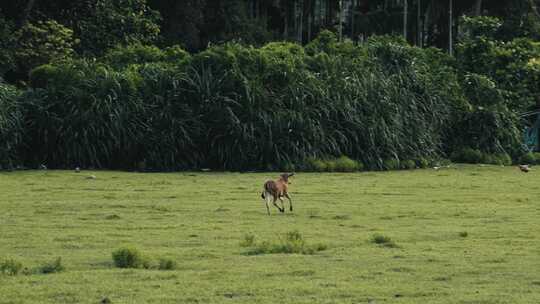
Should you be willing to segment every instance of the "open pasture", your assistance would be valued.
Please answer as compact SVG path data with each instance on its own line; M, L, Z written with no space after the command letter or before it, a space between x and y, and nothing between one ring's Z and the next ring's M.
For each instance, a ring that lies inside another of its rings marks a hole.
M343 174L297 173L290 186L295 213L280 214L273 206L269 217L260 195L263 182L268 178L276 178L279 173L132 173L101 171L76 173L71 171L32 171L0 173L0 263L9 257L19 261L30 270L17 276L0 275L0 303L99 303L106 298L112 303L481 303L540 303L540 172L522 173L514 167L478 166L455 166L447 169ZM327 249L311 254L246 254L251 248L240 246L252 235L256 243L278 241L289 231L298 231L307 243L323 243ZM155 266L161 257L176 261L176 270L114 268L111 253L124 246L138 248ZM31 270L61 256L65 271L42 275ZM87 179L92 173L97 179Z

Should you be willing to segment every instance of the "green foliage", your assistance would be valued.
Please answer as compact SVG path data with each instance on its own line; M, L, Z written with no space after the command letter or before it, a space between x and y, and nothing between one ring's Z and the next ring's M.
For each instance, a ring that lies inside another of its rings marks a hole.
M323 160L315 158L308 158L306 161L306 166L308 171L319 172L323 172L327 171L327 162L326 162Z
M209 1L206 8L201 8L201 13L207 21L203 26L203 30L209 41L220 43L234 41L240 42L253 45L260 45L269 41L273 38L272 33L266 29L266 20L262 18L250 18L248 15L248 2L240 0L230 0L226 1L217 1L215 2Z
M302 235L297 231L291 231L286 234L285 237L278 242L270 242L264 241L260 243L253 244L251 248L245 253L248 255L273 254L298 254L311 255L317 253L315 252L326 250L328 247L324 244L307 244Z
M57 76L59 71L57 67L50 64L45 64L35 68L30 71L29 76L29 83L30 87L35 88L45 88L49 82L53 82L54 78Z
M18 275L21 271L23 267L22 263L13 259L5 259L7 260L3 260L0 264L0 274L2 274L10 276Z
M74 29L75 29L81 42L78 48L79 52L91 56L100 56L107 50L118 45L129 45L135 43L149 44L155 42L158 38L160 31L159 25L160 17L159 12L149 8L145 0L104 0L99 1L92 5L92 9L79 20L75 21Z
M421 158L415 161L416 165L418 168L422 168L424 169L429 167L430 165L430 161L424 158Z
M51 167L91 167L120 169L169 170L190 169L203 167L229 170L295 168L294 164L302 164L311 171L347 171L413 168L417 165L413 160L435 159L467 147L491 154L500 153L518 154L521 140L517 117L506 105L506 94L487 75L470 73L458 77L453 59L436 50L411 47L394 37L373 38L363 45L337 42L326 32L307 49L295 43L270 43L260 48L248 47L235 43L214 46L192 56L178 47L163 49L138 43L114 48L98 61L76 60L37 67L30 74L32 89L24 93L22 101L27 148L20 153L28 165L46 163ZM347 155L337 159L325 159L330 155Z
M32 164L45 162L55 167L79 167L136 168L144 161L149 169L170 170L194 166L194 149L187 147L193 145L192 136L198 130L198 123L187 104L182 98L175 71L161 65L146 65L134 70L118 72L104 66L81 61L58 65L48 80L48 87L44 90L36 90L27 92L24 97L25 116L29 122L27 126L29 147L40 147L30 153L26 161ZM70 126L62 127L68 120Z
M326 159L308 158L307 160L306 158L304 167L307 171L320 172L352 172L361 171L364 169L364 165L360 162L352 159L346 156L342 156L338 158Z
M58 257L58 258L51 262L46 263L38 268L38 271L43 274L48 274L61 272L65 270L65 268L62 263L61 257Z
M158 269L161 270L174 270L177 268L177 264L175 260L165 258L161 258L159 261Z
M535 154L530 152L525 154L520 157L519 162L521 164L525 164L529 165L536 164L538 160Z
M400 162L400 168L405 170L409 170L417 168L416 167L416 162L413 160L405 160Z
M352 172L362 170L363 166L362 164L354 160L353 160L346 156L340 156L342 157L336 159L335 162L335 170L338 172Z
M116 267L121 268L139 268L143 267L148 264L148 262L137 249L133 248L120 248L112 253L113 262Z
M383 235L379 234L375 234L371 237L370 241L378 245L389 248L397 248L399 247L390 237Z
M469 148L465 148L459 151L455 151L451 156L451 160L454 162L472 163L473 164L482 163L484 159L482 152L476 149Z
M451 158L453 162L469 163L474 164L485 163L483 164L503 165L507 166L512 164L512 160L510 156L506 153L496 153L492 154L488 153L484 153L479 150L475 149L468 148L464 148L451 154Z
M496 35L502 24L501 20L498 18L490 16L477 16L473 17L463 16L460 19L461 32L466 36L460 39L469 39L478 37L482 37L494 39Z
M0 81L0 170L13 168L16 164L21 164L21 155L19 154L23 144L24 136L24 119L19 98L21 92L14 87L4 84Z
M535 165L536 164L539 165L540 163L540 152L534 152L533 155L536 161Z
M522 137L519 128L519 122L517 116L505 106L501 105L486 108L482 107L477 107L471 111L463 113L455 122L454 133L452 141L456 151L463 147L468 147L479 150L485 153L507 153L514 156L519 154L521 150L521 143Z
M503 95L503 93L497 86L488 76L471 73L466 73L462 82L462 86L464 93L468 99L473 105L482 106L488 106L493 105L500 104L505 102Z
M536 94L540 77L540 70L535 69L533 63L536 58L540 58L540 43L527 38L517 38L510 41L497 40L494 34L498 24L498 20L487 17L475 17L473 18L465 18L465 33L477 33L473 35L464 35L460 40L456 48L456 56L459 63L460 69L467 79L464 84L469 96L473 102L479 102L484 105L487 101L491 104L504 101L511 110L523 112L536 103ZM479 74L480 76L471 74Z
M498 165L508 166L512 164L512 160L511 156L507 153L495 153L497 154L492 154L491 162L489 162L487 163Z
M74 47L79 41L73 37L73 31L53 20L39 21L35 23L29 23L17 32L18 40L15 57L19 71L27 73L33 68L43 64L65 60L71 58L74 53Z
M15 59L14 57L15 53L16 35L14 34L15 30L13 23L6 19L5 20L0 11L0 82L4 74L4 73L15 68Z
M159 49L157 46L143 45L139 43L135 43L127 46L118 46L108 51L102 58L103 62L116 69L122 69L132 65L138 65L150 63L169 63L175 66L185 66L190 59L190 55L178 46L170 47L163 49Z
M240 243L240 246L243 247L250 247L254 245L255 243L255 235L251 234L246 234L245 233L244 238Z
M395 170L400 169L400 164L399 160L394 158L392 158L384 160L383 165L383 169L386 170Z

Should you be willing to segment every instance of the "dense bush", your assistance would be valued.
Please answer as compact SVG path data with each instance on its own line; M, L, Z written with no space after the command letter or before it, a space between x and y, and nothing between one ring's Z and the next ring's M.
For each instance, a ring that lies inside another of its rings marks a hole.
M80 53L92 56L98 56L103 54L107 50L117 45L129 45L135 43L141 43L146 44L155 42L158 38L160 32L159 21L161 20L159 12L151 9L148 5L146 0L106 0L104 1L99 1L84 3L86 7L81 10L85 12L79 19L73 21L73 27L80 38L81 42L78 49Z
M535 164L540 160L536 157L538 156L534 153L530 153L530 152L525 154L520 157L519 162L521 164L525 164L530 165Z
M48 262L44 264L38 268L39 273L46 274L61 272L65 270L65 267L62 263L61 257L57 257L54 261L50 262Z
M79 41L73 37L73 31L53 20L39 21L34 24L30 23L26 24L23 28L17 31L17 43L15 57L18 71L22 73L28 73L31 69L40 65L68 59L72 57L74 53L74 48Z
M173 260L168 258L161 258L159 261L158 269L161 270L173 270L177 268L177 265L176 261Z
M396 248L400 247L389 237L381 234L373 234L370 240L371 242L383 247L392 248Z
M308 171L319 172L348 172L363 171L364 166L360 161L353 160L346 156L342 156L338 158L323 159L311 158L307 159L304 164L301 168L302 168Z
M301 233L297 231L291 231L286 234L284 238L276 242L271 242L265 241L258 243L254 243L247 247L250 247L246 253L248 255L271 254L301 254L310 255L314 254L319 251L323 251L327 249L327 246L324 244L308 244L304 239Z
M453 152L451 156L452 161L457 162L476 164L482 163L486 164L501 165L512 165L512 158L506 153L485 153L479 150L469 148L465 148L460 150Z
M22 263L16 260L12 259L7 259L0 262L0 274L2 274L12 276L19 274L23 268L23 267Z
M521 155L518 117L508 108L506 94L491 77L473 72L461 75L456 71L457 61L438 50L414 48L395 36L373 38L363 45L337 41L331 32L324 32L321 36L306 47L287 42L271 43L259 48L230 43L211 47L197 54L190 55L178 47L162 49L137 43L124 47L118 46L96 61L74 60L40 66L30 73L31 88L18 97L13 93L11 113L24 122L23 127L10 128L19 136L9 136L9 149L2 147L3 158L13 162L18 156L31 167L45 162L51 167L92 167L118 169L171 170L202 168L237 170L250 169L306 169L314 171L358 171L364 169L409 169L428 166L429 161L466 148L476 149L483 153ZM24 146L18 139L23 129L25 136ZM7 117L2 108L0 117Z
M473 80L479 80L483 77L492 81L504 94L506 106L512 110L523 111L535 104L540 70L534 68L534 59L540 58L540 43L527 38L517 38L510 41L498 40L495 34L499 29L502 23L494 17L477 17L473 18L463 18L462 23L462 30L465 34L460 40L456 48L458 62L462 73L472 73L484 76L474 78ZM480 94L496 92L493 88L488 87L493 85L489 84L485 92L478 90ZM486 103L495 101L488 97Z
M121 268L138 268L145 267L148 263L148 262L137 249L131 248L120 248L112 253L113 262L116 267Z
M149 45L144 45L140 43L135 43L127 46L118 46L110 50L103 56L102 61L108 65L116 69L122 69L132 65L139 65L149 63L172 63L177 66L182 66L188 63L191 57L190 54L178 46L169 47L164 49L161 49L155 46Z
M22 146L24 137L23 120L20 104L18 100L20 93L17 89L13 87L0 82L0 169L9 169L20 163L21 159L19 153Z
M14 23L4 19L0 11L0 82L4 74L4 73L15 68L14 49L17 40L14 34Z

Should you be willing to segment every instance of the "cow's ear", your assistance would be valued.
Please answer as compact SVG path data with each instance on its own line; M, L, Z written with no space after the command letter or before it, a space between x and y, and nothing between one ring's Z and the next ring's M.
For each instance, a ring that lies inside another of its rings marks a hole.
M288 177L290 177L294 176L295 173L292 173L288 174Z

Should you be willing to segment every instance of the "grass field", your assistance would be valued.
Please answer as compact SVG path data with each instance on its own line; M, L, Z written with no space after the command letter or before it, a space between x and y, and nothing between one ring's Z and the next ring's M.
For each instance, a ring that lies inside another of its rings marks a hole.
M105 297L114 303L540 303L540 172L522 173L514 167L476 166L458 166L447 169L347 174L298 173L290 184L295 212L280 214L274 207L269 217L260 196L261 184L269 177L276 177L278 173L254 174L226 173L190 173L152 174L112 172L31 171L0 173L0 262L8 258L16 259L29 269L29 273L14 276L0 275L0 303L100 303ZM247 255L249 248L240 246L247 235L255 235L255 242L283 240L285 233L297 230L308 244L321 243L328 249L312 254L269 254ZM155 264L161 258L169 258L177 262L176 270L115 268L111 256L112 251L125 246L137 248ZM59 273L39 274L32 270L61 256L65 270ZM371 241L375 234L389 237L396 246L385 246ZM92 173L97 179L85 179Z

